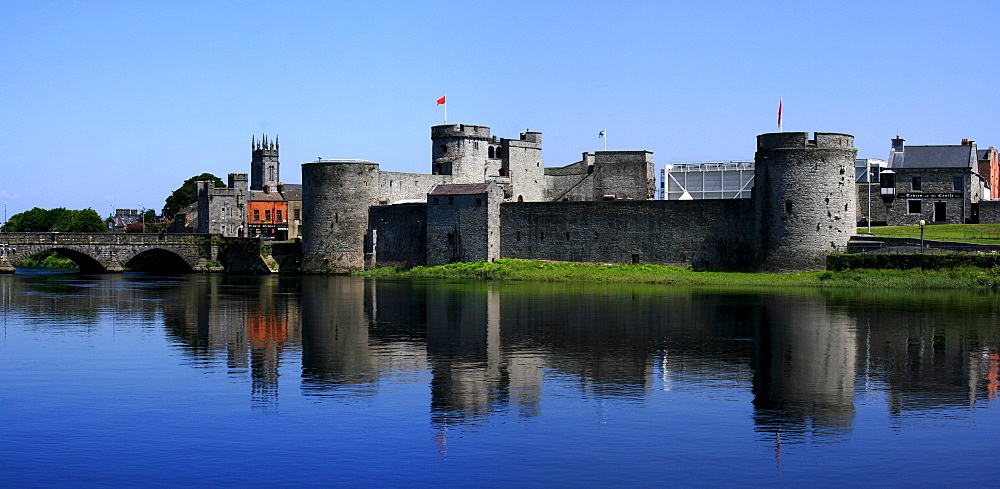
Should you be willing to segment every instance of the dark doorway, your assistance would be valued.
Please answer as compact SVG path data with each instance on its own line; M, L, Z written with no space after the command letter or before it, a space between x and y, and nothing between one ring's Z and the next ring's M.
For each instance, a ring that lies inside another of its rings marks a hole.
M933 222L944 222L947 220L946 213L946 202L934 202L934 211Z

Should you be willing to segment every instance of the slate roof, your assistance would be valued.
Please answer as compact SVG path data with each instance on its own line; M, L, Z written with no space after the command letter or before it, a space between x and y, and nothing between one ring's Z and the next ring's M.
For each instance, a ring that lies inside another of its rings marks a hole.
M982 160L986 159L988 150L982 149L984 150L977 150L977 159Z
M972 145L942 145L940 146L905 146L902 162L898 157L893 159L893 168L972 168L971 153Z
M431 191L429 195L466 195L483 194L487 192L491 183L478 183L474 184L439 184Z
M285 201L285 198L279 193L277 191L265 192L262 190L251 190L249 200L254 202L269 201L274 201L278 202Z

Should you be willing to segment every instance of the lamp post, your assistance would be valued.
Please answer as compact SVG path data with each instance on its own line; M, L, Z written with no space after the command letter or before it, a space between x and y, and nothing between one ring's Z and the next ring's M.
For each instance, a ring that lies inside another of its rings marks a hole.
M871 234L871 222L872 218L871 211L871 187L872 183L871 164L870 158L867 162L866 176L868 195L868 203L867 220L868 234Z
M924 228L927 222L923 219L919 221L920 231L921 233L920 238L920 253L924 253Z
M2 231L6 232L7 216L7 212L6 203L3 203L4 211L4 219L2 229Z
M143 208L141 203L138 203L137 206L139 209L141 220L142 227L141 228L141 233L145 234L145 225Z

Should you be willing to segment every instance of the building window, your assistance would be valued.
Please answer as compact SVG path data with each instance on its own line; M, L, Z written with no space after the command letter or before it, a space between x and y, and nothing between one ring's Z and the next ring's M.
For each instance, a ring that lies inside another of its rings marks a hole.
M493 148L492 146L488 148L488 157L491 158L495 158L495 153L494 146Z
M259 210L254 210L253 213L253 218L255 221L259 221Z
M922 201L920 200L907 200L908 207L907 212L910 214L918 214L922 213L922 205L921 207Z
M922 189L922 178L919 176L915 176L913 177L912 178L912 184L911 189L914 191L921 191Z
M276 210L276 220L280 222L281 220L282 222L282 211L280 210Z
M964 183L964 178L962 177L953 177L953 190L956 191L963 191Z
M448 198L448 205L453 205L454 203L454 197L450 196Z
M299 209L294 209L294 219L296 220L300 220L301 218L301 210Z
M265 221L270 221L271 219L271 211L269 210L265 210Z

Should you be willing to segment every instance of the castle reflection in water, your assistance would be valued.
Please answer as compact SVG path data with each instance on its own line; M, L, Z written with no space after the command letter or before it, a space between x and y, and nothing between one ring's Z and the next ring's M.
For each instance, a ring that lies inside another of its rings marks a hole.
M398 385L429 385L430 423L441 426L470 425L498 411L528 419L541 413L543 390L569 386L585 399L641 403L655 390L717 390L721 396L750 400L756 429L762 434L835 436L851 431L860 391L877 398L894 415L908 410L965 408L994 399L997 393L1000 301L993 295L981 296L971 292L812 291L759 291L695 290L648 286L395 281L345 277L198 277L141 282L119 277L96 278L112 286L75 288L55 305L50 298L61 284L3 280L3 303L26 312L56 308L76 326L105 315L164 321L169 336L194 368L224 365L229 375L250 377L252 404L263 411L278 409L280 377L298 377L286 369L300 367L303 395L334 397L350 403ZM24 293L42 287L48 294Z

